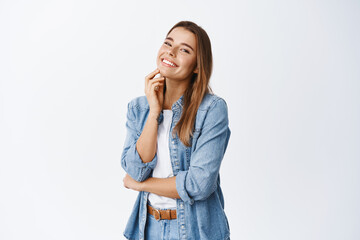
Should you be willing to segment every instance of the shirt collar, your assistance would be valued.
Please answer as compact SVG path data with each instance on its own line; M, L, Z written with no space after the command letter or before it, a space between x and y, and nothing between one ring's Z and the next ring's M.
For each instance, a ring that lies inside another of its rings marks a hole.
M174 110L177 108L178 105L182 110L183 106L183 102L184 96L183 94L172 106L171 109Z
M184 95L183 95L172 105L171 109L173 112L179 110L177 109L182 110L183 106L183 103ZM162 123L163 119L163 111L161 111L159 116L157 120L158 120L158 125Z

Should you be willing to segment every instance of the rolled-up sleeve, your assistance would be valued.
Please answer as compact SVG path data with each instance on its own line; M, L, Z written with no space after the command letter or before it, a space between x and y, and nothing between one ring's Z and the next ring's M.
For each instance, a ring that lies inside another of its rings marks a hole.
M142 161L136 148L136 143L141 133L137 130L136 125L136 119L133 108L129 102L127 113L127 121L126 123L127 133L121 157L121 166L131 177L137 181L141 182L147 179L150 175L151 171L155 168L157 160L156 153L154 157L151 162L145 163Z
M226 102L221 98L214 101L208 111L200 134L196 142L196 147L194 151L191 155L190 166L187 171L179 171L176 177L176 188L179 195L183 201L192 204L198 200L203 200L207 198L216 190L219 171L222 160L225 153L230 136L230 131L228 121L228 114Z

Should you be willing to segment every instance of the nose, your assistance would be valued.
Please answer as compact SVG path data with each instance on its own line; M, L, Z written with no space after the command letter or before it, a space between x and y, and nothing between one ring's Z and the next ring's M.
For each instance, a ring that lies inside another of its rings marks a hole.
M168 54L171 56L174 56L174 53L172 48L168 50Z

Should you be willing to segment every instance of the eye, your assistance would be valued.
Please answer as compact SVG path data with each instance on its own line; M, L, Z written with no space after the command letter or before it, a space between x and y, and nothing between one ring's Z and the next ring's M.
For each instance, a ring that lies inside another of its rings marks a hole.
M186 49L182 49L180 50L187 53L191 53Z
M168 42L166 41L165 41L164 44L170 46L172 45Z

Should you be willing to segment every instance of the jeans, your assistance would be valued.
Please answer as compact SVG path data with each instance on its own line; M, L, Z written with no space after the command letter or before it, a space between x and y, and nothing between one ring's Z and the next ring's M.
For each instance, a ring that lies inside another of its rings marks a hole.
M146 224L145 229L145 240L178 240L179 238L178 225L177 219L167 220L156 220L154 216L148 213L147 216Z

